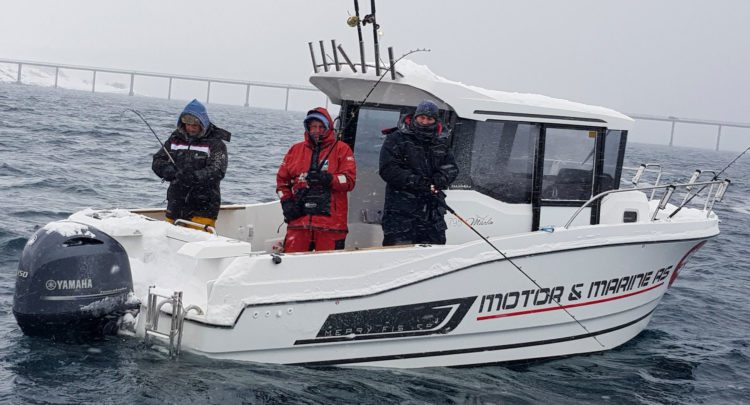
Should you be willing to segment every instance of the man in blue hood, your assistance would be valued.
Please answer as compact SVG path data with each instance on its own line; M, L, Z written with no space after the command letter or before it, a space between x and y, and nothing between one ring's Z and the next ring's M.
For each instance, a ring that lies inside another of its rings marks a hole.
M166 219L169 223L181 219L204 225L201 229L205 229L209 226L214 227L217 219L221 201L220 190L220 181L224 178L227 167L227 150L224 141L229 142L231 134L211 123L204 105L194 98L179 115L176 128L164 145L153 157L152 169L160 178L171 183L167 191L167 204Z

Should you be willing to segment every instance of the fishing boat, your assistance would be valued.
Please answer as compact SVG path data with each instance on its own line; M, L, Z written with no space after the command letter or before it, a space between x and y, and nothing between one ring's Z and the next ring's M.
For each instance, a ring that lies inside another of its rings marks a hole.
M444 79L405 58L388 64L354 64L334 45L334 61L327 60L321 41L321 63L310 46L314 69L309 81L340 107L339 138L351 146L357 162L357 185L349 195L348 232L345 250L287 254L274 250L286 234L279 202L222 206L216 225L207 232L164 221L165 209L87 209L42 227L30 238L20 259L13 310L24 333L31 334L79 331L126 333L169 348L170 355L185 350L212 358L281 364L410 367L473 365L562 356L606 350L622 345L646 328L656 308L692 254L719 232L719 219L712 209L722 198L730 182L709 171L686 172L685 181L660 184L661 167L645 163L624 180L623 156L633 119L610 109L537 95L492 91ZM447 191L447 244L383 247L381 223L385 185L378 175L378 154L385 137L380 129L393 126L425 98L437 103L461 173Z

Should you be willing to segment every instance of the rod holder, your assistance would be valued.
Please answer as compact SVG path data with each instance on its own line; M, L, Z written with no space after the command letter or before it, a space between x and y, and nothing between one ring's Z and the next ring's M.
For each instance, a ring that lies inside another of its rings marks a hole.
M643 174L645 172L646 166L645 164L641 164L637 170L636 174L634 176L631 181L633 185L637 185L640 179L640 178Z
M329 71L328 63L326 57L324 45L324 41L320 40L319 42L322 59L322 62L325 73Z
M689 178L688 184L694 184L700 176L701 174L701 170L697 169L693 174L690 179ZM691 191L693 187L692 185L688 185L687 187L686 185L686 193L682 203L683 204L690 198L691 192Z
M389 62L390 68L391 78L392 80L396 80L395 64L394 59L393 51L393 47L388 47Z
M340 44L337 47L342 56L348 65L352 70L355 74L357 72L356 67L351 61L350 59Z
M333 54L334 62L334 64L336 71L340 71L341 67L339 61L335 38L331 40Z
M651 218L651 222L655 221L659 211L665 209L667 204L673 193L676 187L674 185L670 185L666 187L665 193L662 198L659 202L657 208L655 209Z
M675 189L675 187L670 185L671 186L668 186L664 195L659 203L659 209L665 209L667 204L671 197Z
M701 173L701 170L696 170L691 177L688 182L689 184L695 183L695 182L699 177ZM692 189L692 186L685 187L688 191Z
M731 183L730 179L725 179L719 186L715 195L715 201L717 202L721 202L728 187Z
M313 46L312 42L308 42L310 53L314 71L314 73L318 73L319 72L313 48Z

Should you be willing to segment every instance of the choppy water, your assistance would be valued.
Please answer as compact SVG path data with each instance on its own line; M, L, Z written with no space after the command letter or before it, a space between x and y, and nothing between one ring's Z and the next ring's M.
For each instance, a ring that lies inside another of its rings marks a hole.
M86 207L163 207L166 187L150 171L151 156L159 146L152 133L131 113L121 113L128 107L141 111L164 141L185 103L9 84L0 84L0 403L152 403L400 403L404 404L443 403L495 404L500 403L750 403L750 326L748 322L750 270L750 192L747 179L750 172L750 156L744 156L727 171L734 182L723 204L715 208L722 220L722 234L708 242L694 257L667 294L646 330L629 343L608 352L517 365L405 370L382 369L310 368L218 361L184 353L178 360L169 360L163 351L143 345L139 339L116 337L86 345L61 344L22 335L11 312L15 273L23 245L37 227ZM274 176L279 162L289 145L300 138L301 114L213 105L208 108L213 121L232 132L229 173L221 185L224 204L268 201L274 198ZM634 144L628 146L627 165L658 161L666 167L668 176L687 176L694 168L722 169L737 153Z

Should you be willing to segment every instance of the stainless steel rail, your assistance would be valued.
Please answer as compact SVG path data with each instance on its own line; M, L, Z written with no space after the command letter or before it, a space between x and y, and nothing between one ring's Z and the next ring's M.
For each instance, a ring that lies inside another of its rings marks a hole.
M598 194L592 197L575 212L564 226L563 229L568 229L577 216L587 207L595 201L603 197L611 194L634 191L644 191L661 189L666 190L660 201L650 220L654 222L659 211L665 209L674 191L679 188L684 188L689 192L696 186L706 186L710 187L704 206L707 218L710 213L715 202L720 202L722 199L726 190L730 183L729 179L720 179L711 181L699 182L693 182L642 187L609 190ZM712 201L709 208L708 200ZM702 187L698 192L704 188Z
M198 305L190 305L184 308L182 303L183 291L175 291L170 294L158 289L152 285L149 288L144 339L147 344L151 342L151 337L156 337L164 339L168 341L168 346L169 356L172 357L179 355L181 349L182 335L185 317L190 311L194 311L199 315L203 315L204 311ZM162 312L162 307L167 304L170 304L170 317L171 321L168 333L160 332L158 324L160 316ZM157 299L164 298L160 301Z

